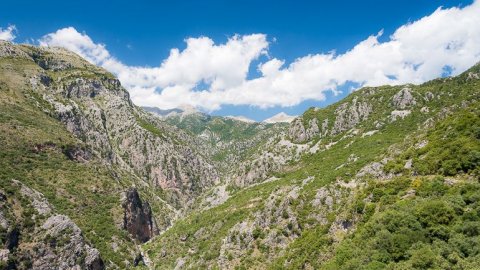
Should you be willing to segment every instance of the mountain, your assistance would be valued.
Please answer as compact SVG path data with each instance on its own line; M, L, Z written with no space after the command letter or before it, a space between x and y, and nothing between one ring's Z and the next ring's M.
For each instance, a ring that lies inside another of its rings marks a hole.
M2 243L7 239L6 249L2 251L2 260L18 268L35 267L35 259L45 255L48 264L62 268L81 266L87 261L78 260L81 249L85 250L83 258L94 248L98 251L107 268L124 268L137 262L141 252L138 243L144 242L166 228L195 202L196 198L220 180L218 171L196 146L195 140L186 133L159 120L132 103L127 92L111 74L87 62L77 55L63 49L16 45L6 42L0 42L0 165L2 203L1 222ZM39 193L42 199L34 200L21 192L23 186ZM47 215L43 213L38 200L52 209ZM52 241L49 252L40 243ZM72 253L65 256L57 252ZM49 216L55 221L51 226ZM59 215L66 218L54 218ZM65 233L73 230L74 234Z
M158 115L163 121L182 130L194 138L198 147L202 148L202 153L208 157L218 170L224 182L232 178L231 174L234 173L238 163L249 158L253 149L281 130L286 129L285 125L279 124L273 124L259 123L252 120L242 118L226 116L213 116L190 109L179 113L171 113L167 115Z
M291 116L283 112L281 112L269 118L264 120L263 122L268 123L278 123L282 122L289 123L293 121L296 117L297 116Z
M253 123L204 114L187 108L169 111L136 107L127 92L113 75L65 49L31 46L0 42L0 267L5 269L124 269L136 267L151 269L476 269L480 261L480 64L455 77L441 78L418 85L366 87L352 93L343 100L324 108L311 108L289 123Z
M248 118L244 116L226 116L226 118L230 118L231 119L245 122L249 123L253 123L257 121Z
M475 269L480 257L477 251L479 235L475 228L480 225L478 207L480 156L480 103L480 65L475 66L455 78L442 78L419 85L368 87L358 90L341 101L322 109L311 108L289 125L288 129L271 138L257 149L250 160L240 164L238 181L233 182L227 199L220 205L183 218L145 247L146 254L152 259L151 266L161 268L187 267L191 268L254 269L446 269L452 268Z
M164 110L156 107L149 107L145 106L143 107L142 107L145 111L153 113L159 116L166 116L172 113L174 114L177 113L181 113L184 111L178 108L172 109L168 109Z

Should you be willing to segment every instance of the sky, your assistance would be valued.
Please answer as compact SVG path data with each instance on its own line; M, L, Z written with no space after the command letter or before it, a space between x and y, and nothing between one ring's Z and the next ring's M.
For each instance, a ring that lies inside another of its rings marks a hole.
M0 39L43 46L62 46L75 52L95 64L103 67L115 74L130 93L135 104L142 106L154 106L165 109L188 105L215 115L240 115L260 121L282 111L296 116L312 106L323 107L341 99L359 87L389 84L420 83L438 77L459 74L480 60L480 1L456 1L416 0L392 1L376 0L354 1L208 1L36 1L5 1L0 9Z

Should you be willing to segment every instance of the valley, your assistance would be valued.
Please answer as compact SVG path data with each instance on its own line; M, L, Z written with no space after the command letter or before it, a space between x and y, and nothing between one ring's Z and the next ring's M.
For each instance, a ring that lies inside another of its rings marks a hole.
M253 122L230 117L212 116L201 112L177 109L166 111L136 106L116 76L63 48L19 45L0 40L0 234L1 238L0 263L2 269L127 269L131 268L148 269L474 269L480 262L480 64L475 65L458 76L438 78L427 83L360 88L340 101L323 108L313 107L294 119L280 114L280 122Z

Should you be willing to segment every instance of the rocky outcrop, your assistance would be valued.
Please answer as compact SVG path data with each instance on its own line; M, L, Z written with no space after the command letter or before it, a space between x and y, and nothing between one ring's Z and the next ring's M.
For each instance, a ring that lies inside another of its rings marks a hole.
M416 101L411 92L411 88L406 87L404 88L403 88L397 93L393 96L392 101L392 105L396 108L402 110L409 107L416 105Z
M390 121L396 121L398 119L403 119L409 115L411 114L411 110L395 110L391 112L390 117Z
M103 77L103 78L88 79L84 78L78 78L70 82L65 86L64 91L67 98L77 97L75 98L88 97L93 98L103 92L114 90L120 88L120 82L116 79L112 79ZM127 97L128 97L128 93L123 93Z
M146 242L154 236L158 234L158 229L154 218L152 214L152 211L148 202L142 202L138 193L135 188L130 188L126 193L122 205L124 209L124 213L123 228L129 232L133 238L143 243Z
M0 231L5 232L5 237L0 250L0 264L6 265L7 269L34 269L38 270L55 269L77 269L100 270L105 269L105 265L98 250L90 246L85 239L80 228L67 216L58 214L41 193L24 185L19 181L14 180L8 183L10 191L17 189L22 199L18 198L16 194L0 192ZM28 210L32 206L32 211Z
M16 46L12 43L7 41L0 40L0 57L11 57L24 58L31 59L29 55L18 46Z
M89 64L74 53L66 49L59 47L28 47L29 54L38 66L39 65L43 70L58 71L70 70L76 68L85 68Z
M92 155L89 150L81 147L75 146L69 146L71 147L66 147L63 151L64 153L70 160L80 162L85 162L89 161L92 157Z
M296 118L289 127L288 132L289 137L291 138L293 142L299 143L307 141L320 134L321 131L323 132L325 128L325 124L322 124L322 131L318 125L318 120L315 118L309 120L306 128L303 124L303 118ZM325 119L327 124L328 126L328 119Z
M77 267L94 270L105 269L104 263L100 256L98 250L91 248L84 240L81 231L77 225L70 220L67 216L61 215L53 215L45 221L41 228L40 236L44 241L38 242L34 249L39 252L32 254L33 260L32 269L69 269Z
M272 194L267 200L264 208L254 213L251 219L244 220L234 225L229 231L227 236L223 239L219 257L217 262L221 269L234 269L240 263L240 259L248 256L248 250L252 250L257 246L269 246L269 252L262 254L267 262L278 256L278 250L284 250L290 243L301 235L301 229L296 214L292 208L292 202L299 199L299 187L290 187L280 189ZM256 267L262 269L265 267ZM230 257L235 259L228 259Z
M354 127L361 122L366 120L372 111L372 106L368 103L364 101L360 101L355 97L351 103L343 103L339 105L335 111L335 121L331 133L333 135L339 134L341 132L346 131Z

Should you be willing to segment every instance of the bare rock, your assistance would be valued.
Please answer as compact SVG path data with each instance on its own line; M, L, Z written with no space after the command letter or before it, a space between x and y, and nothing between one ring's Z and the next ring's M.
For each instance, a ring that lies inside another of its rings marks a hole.
M476 80L480 79L480 75L479 73L469 72L467 76L467 80Z
M366 102L362 101L358 101L358 98L354 98L351 103L344 103L339 106L335 111L336 117L333 128L331 131L331 135L335 135L339 133L350 129L354 127L361 122L367 119L372 111L371 105Z
M416 101L411 92L410 88L407 87L402 89L392 97L392 104L395 108L403 110L403 109L416 105Z
M404 166L405 169L411 169L412 167L412 163L413 163L412 159L408 159L410 160L407 160Z
M126 192L126 196L122 204L124 211L124 219L123 228L129 232L134 238L143 243L146 242L154 236L158 234L158 229L151 210L150 206L148 202L142 202L138 193L135 188L131 188Z
M369 164L368 164L359 171L356 176L359 177L363 177L369 175L370 175L376 178L385 178L386 176L385 172L383 170L384 166L385 165L379 162L374 162Z
M0 40L0 57L9 57L26 58L30 58L28 54L19 47L8 41L6 41Z
M435 97L435 95L429 91L425 93L424 100L428 102L433 100Z
M92 157L92 155L90 151L84 148L76 146L71 146L73 147L68 147L63 150L64 154L71 160L79 162L85 162L89 161Z
M390 118L392 122L395 121L400 118L401 119L403 119L412 113L411 112L410 110L395 110L391 112L390 117Z
M51 206L41 193L35 190L31 189L25 185L22 184L18 181L14 180L14 182L21 186L20 192L31 200L32 204L32 205L39 214L44 215L50 214L52 212L52 208Z
M42 230L38 232L39 236L42 241L37 242L34 249L35 253L31 253L33 261L32 269L81 269L102 270L106 268L98 250L87 245L79 227L69 218L63 215L53 215L45 221L41 227ZM78 260L79 257L84 257L86 260Z

